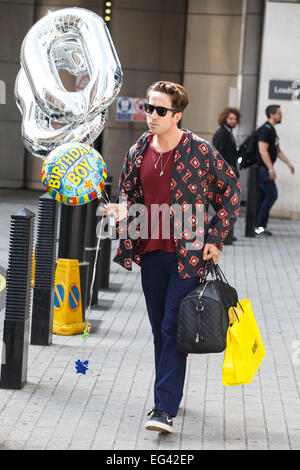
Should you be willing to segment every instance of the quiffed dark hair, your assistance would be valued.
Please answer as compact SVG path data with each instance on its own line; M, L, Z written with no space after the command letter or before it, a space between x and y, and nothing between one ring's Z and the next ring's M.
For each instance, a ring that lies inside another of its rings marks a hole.
M280 108L280 105L279 105L274 104L270 105L266 108L265 112L268 118L270 118L272 114L273 115L276 114L278 108Z
M238 122L239 124L241 115L239 110L235 108L229 107L224 108L219 115L218 122L220 126L224 126L226 123L227 118L231 113L237 116L237 124Z
M171 97L172 103L173 108L182 113L188 104L188 96L187 92L183 86L179 84L168 81L160 81L151 85L147 90L146 95L147 99L149 99L151 93L155 91L162 92L160 93L165 93Z

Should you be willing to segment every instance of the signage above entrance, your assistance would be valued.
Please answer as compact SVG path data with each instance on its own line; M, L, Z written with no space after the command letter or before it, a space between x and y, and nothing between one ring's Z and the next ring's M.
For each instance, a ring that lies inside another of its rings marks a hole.
M285 100L292 100L292 95L295 90L292 86L293 85L293 81L276 80L271 80L269 83L269 94L268 98L270 99Z

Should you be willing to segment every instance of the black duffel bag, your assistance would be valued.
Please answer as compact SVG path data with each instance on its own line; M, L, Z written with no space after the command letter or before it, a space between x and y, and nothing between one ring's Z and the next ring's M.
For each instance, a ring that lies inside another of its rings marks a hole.
M224 351L226 347L227 328L229 324L228 313L229 307L236 307L238 300L238 296L236 291L227 281L219 266L211 260L205 264L202 280L198 287L188 294L180 303L177 332L177 348L180 352L187 353L203 354L210 353L216 353ZM209 271L211 272L212 280L207 279Z

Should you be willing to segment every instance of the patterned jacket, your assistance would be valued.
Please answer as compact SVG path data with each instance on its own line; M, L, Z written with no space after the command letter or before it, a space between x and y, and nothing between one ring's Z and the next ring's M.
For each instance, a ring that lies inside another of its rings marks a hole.
M224 241L237 219L239 211L241 190L240 185L233 171L213 146L190 131L186 131L187 135L183 142L179 143L176 149L172 170L170 190L170 214L172 233L174 239L178 261L178 273L181 278L201 277L204 265L203 256L203 248L205 243L213 244L222 250ZM138 141L127 153L121 173L119 183L119 192L118 201L126 201L128 209L134 204L144 204L143 191L139 178L139 172L146 149L153 136L148 130L140 137ZM113 261L131 271L133 261L140 265L140 258L137 247L138 237L127 236L130 225L135 223L136 216L130 216L118 224L117 233L119 237L119 247ZM182 230L182 216L189 205L193 207L193 212L190 219L191 226L196 228L194 234L189 230ZM210 225L208 223L208 208L210 203L213 207L216 213Z

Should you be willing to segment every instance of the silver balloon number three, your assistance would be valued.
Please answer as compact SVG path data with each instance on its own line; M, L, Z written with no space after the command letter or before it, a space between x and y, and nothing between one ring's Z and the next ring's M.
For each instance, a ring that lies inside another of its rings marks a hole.
M57 146L68 142L77 141L91 145L103 130L107 120L107 110L118 94L122 84L122 72L120 63L109 32L102 18L89 10L78 8L66 8L48 14L33 25L23 40L21 51L21 68L16 78L15 89L16 101L22 115L22 137L25 147L34 155L43 158ZM83 90L71 92L65 89L59 75L59 70L65 70L75 76L88 75L89 81Z

